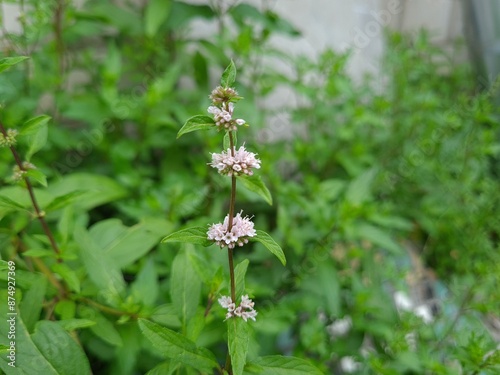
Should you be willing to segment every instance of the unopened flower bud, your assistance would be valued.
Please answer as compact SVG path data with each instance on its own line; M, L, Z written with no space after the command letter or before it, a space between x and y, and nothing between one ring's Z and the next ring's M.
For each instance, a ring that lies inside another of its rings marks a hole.
M234 89L229 87L225 88L221 86L217 86L211 93L209 97L212 101L214 105L221 105L219 104L230 102L236 99L239 99L238 94Z
M0 147L10 147L16 144L16 136L18 135L18 131L14 129L9 129L6 131L6 135L0 133Z

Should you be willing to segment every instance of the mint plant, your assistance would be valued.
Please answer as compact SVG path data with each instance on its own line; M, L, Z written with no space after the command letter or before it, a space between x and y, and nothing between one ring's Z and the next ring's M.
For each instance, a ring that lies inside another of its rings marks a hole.
M243 216L242 210L235 215L236 207L237 180L245 181L245 186L260 194L267 201L270 193L260 178L254 176L254 170L260 168L261 162L254 153L247 151L244 144L237 149L237 132L244 126L249 126L245 120L234 117L235 105L241 98L233 87L236 77L236 68L232 60L223 73L219 86L213 90L209 97L212 102L207 111L214 116L199 115L189 118L178 132L178 137L193 131L215 129L219 132L224 132L224 150L220 153L212 153L212 162L207 164L216 170L221 174L231 179L231 187L229 201L229 210L222 223L214 223L207 228L197 227L180 230L165 237L162 242L181 242L199 244L209 246L214 244L227 251L230 285L229 296L223 295L218 298L219 305L226 310L225 320L228 328L228 353L226 361L220 371L238 375L242 374L246 366L252 368L247 362L250 330L248 326L250 320L255 321L258 314L254 303L245 292L243 284L248 260L235 267L234 262L234 253L252 241L260 242L285 265L286 259L283 250L266 232L254 229L254 224L251 217ZM255 364L260 369L267 367L277 369L287 370L295 369L298 373L313 374L319 371L300 358L268 357ZM143 321L142 328L147 337L152 338L151 327ZM185 363L200 369L199 364L189 360ZM243 285L237 285L238 279Z

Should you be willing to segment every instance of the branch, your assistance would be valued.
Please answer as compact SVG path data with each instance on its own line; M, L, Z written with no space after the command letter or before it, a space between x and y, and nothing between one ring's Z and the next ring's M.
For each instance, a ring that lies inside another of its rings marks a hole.
M52 248L57 255L57 262L61 264L62 260L60 257L60 250L50 229L45 219L45 212L41 210L39 206L35 195L34 190L29 178L25 176L23 176L27 189L29 193L32 205L35 211L36 216L40 222L44 232L49 240ZM13 144L9 147L17 165L20 171L26 172L21 159L14 146ZM0 132L7 138L7 133L5 127L0 122Z

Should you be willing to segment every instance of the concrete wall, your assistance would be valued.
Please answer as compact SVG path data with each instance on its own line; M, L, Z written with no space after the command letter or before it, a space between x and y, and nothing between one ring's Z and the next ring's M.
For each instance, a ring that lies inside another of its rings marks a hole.
M280 41L288 44L288 48L292 51L313 54L325 48L331 48L339 50L353 49L355 53L351 61L350 71L356 76L366 72L376 72L378 68L378 62L384 48L383 35L383 28L389 27L395 30L407 32L416 32L424 27L430 32L433 41L446 47L451 45L454 40L462 37L462 22L461 5L459 0L318 0L311 1L296 0L277 0L273 9L299 27L303 33L303 38L298 41Z
M435 42L445 47L462 34L462 20L460 0L244 0L256 6L270 8L290 21L303 32L303 36L297 39L275 38L274 43L293 54L307 54L313 56L326 48L332 48L336 50L354 49L355 53L350 63L350 71L355 77L367 72L377 72L378 63L384 47L383 38L383 28L388 26L396 30L411 32L424 28L429 30ZM2 3L4 17L3 28L9 32L21 30L18 22L19 10L16 5ZM195 33L207 33L213 26L201 22L193 27ZM242 0L188 0L194 3L205 4L220 1L227 4L238 2Z

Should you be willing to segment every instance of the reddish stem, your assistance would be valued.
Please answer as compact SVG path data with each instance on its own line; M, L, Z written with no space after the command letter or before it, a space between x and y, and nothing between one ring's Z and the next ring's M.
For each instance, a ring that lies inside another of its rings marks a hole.
M54 237L44 217L45 213L41 210L39 206L35 195L34 190L29 178L25 176L23 176L31 201L37 217L43 229L43 230L50 242L51 246L58 257L56 262L61 263L60 252ZM12 154L20 171L24 172L28 171L24 167L21 159L17 151L13 145L8 148L10 148ZM0 132L7 138L7 132L3 125L0 122Z

